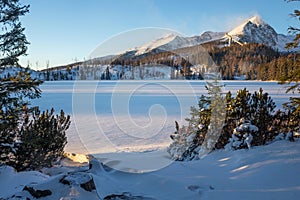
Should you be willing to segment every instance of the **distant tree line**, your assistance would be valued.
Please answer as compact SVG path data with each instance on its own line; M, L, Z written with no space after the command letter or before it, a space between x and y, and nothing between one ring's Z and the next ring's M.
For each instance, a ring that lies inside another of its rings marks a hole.
M248 44L241 46L237 44L234 44L229 47L220 47L213 43L184 48L172 51L157 51L150 52L144 55L134 56L126 54L126 53L120 56L111 62L112 65L133 66L137 66L151 64L170 66L174 70L179 70L183 76L189 79L192 75L190 67L194 65L201 64L207 65L209 67L216 65L219 67L219 71L223 80L233 80L237 76L243 76L248 80L261 80L265 81L270 80L277 80L279 81L292 74L299 68L299 62L300 56L298 52L281 52L263 44Z

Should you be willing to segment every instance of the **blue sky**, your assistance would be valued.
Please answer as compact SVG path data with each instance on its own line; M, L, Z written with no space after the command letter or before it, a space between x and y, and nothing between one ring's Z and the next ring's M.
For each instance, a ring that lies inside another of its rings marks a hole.
M154 27L173 30L187 36L198 35L208 30L215 31L228 31L246 19L258 13L265 22L269 23L277 32L287 34L287 29L289 25L298 25L296 20L291 18L289 15L295 9L300 8L300 3L287 3L283 0L199 0L91 0L21 0L22 4L30 4L30 13L21 18L23 25L26 28L25 33L30 43L26 57L21 57L20 63L25 66L29 62L34 70L38 64L38 69L45 68L48 59L51 66L63 65L89 57L92 51L103 42L110 40L121 33L130 33L130 30L148 27ZM142 34L145 40L151 40L151 37L145 37L145 32ZM150 30L148 35L152 35ZM129 39L133 40L134 36ZM110 44L106 46L114 46Z

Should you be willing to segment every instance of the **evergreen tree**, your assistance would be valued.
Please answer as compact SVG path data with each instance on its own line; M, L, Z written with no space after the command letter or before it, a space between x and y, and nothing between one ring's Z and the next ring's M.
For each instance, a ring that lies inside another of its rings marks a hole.
M222 95L221 86L214 82L207 85L209 96L202 95L199 100L198 104L199 108L191 107L191 117L186 119L188 122L188 126L179 128L178 123L176 133L171 136L173 141L168 150L174 160L189 160L198 158L203 156L212 150L223 148L230 142L229 147L234 149L245 148L252 146L263 145L268 141L273 140L277 135L283 131L288 132L299 127L299 123L294 123L300 120L298 116L292 115L292 111L286 112L279 111L274 114L275 104L269 95L261 89L251 95L247 89L239 90L234 98L229 91L224 98ZM287 129L283 130L282 125Z
M25 29L22 26L20 20L19 22L19 17L25 15L29 10L29 5L20 6L19 0L2 0L0 3L0 22L1 26L0 35L0 66L13 65L17 64L19 56L26 54L28 42L24 33L23 33Z
M38 107L30 107L30 100L40 97L41 93L40 89L37 87L42 83L40 80L32 79L27 69L21 69L20 73L16 77L12 77L8 79L1 79L0 84L0 164L6 164L15 167L18 171L30 169L39 169L42 167L49 167L63 155L63 149L67 142L65 132L68 128L70 124L70 116L65 116L63 112L59 115L54 116L54 110L48 111L41 114Z
M289 33L295 34L295 37L292 42L286 44L286 47L289 48L297 48L299 46L300 40L300 29L296 27L290 26L288 29ZM291 16L298 19L299 21L300 19L300 10L296 9L295 9L293 13L292 12ZM300 0L285 0L288 2L298 1Z
M65 131L69 128L70 122L70 116L66 116L62 110L60 115L54 115L54 111L52 108L50 112L47 111L42 113L37 109L35 109L31 116L27 115L24 120L19 133L21 143L17 145L16 152L16 161L10 165L14 166L18 171L29 169L40 169L44 167L51 167L55 161L57 161L63 154L64 147L67 142Z
M221 136L226 116L226 105L224 100L225 100L222 94L222 89L223 85L220 84L216 78L213 82L207 84L206 88L207 88L210 99L211 99L210 104L210 114L211 112L209 125L203 143L201 144L201 148L198 153L200 158L204 156L215 148L220 136Z
M293 92L298 91L296 92L300 93L300 82L299 84L300 76L300 59L298 56L294 56L293 62L289 65L293 68L293 71L288 74L288 75L281 78L281 83L286 83L290 84L293 82L294 84L287 89L287 92ZM300 130L300 98L298 97L291 97L289 102L285 104L286 108L289 108L293 117L292 117L294 121L291 122L294 124L299 124L293 127L298 131ZM300 40L300 29L296 27L290 26L288 29L289 33L295 34L295 39L291 42L286 44L286 48L291 49L295 48L299 48ZM300 21L300 11L299 9L295 9L291 16L295 18ZM286 0L288 2L297 1L299 0Z
M253 136L253 144L256 145L264 145L269 137L270 131L270 127L272 123L273 117L273 113L276 106L272 99L271 98L268 94L269 93L263 93L263 91L261 87L258 92L254 92L254 93L251 97L251 101L249 102L250 108L250 117L251 121L254 125L258 127L259 131L255 134Z
M38 87L41 81L32 79L30 78L30 74L26 71L21 71L17 77L11 77L7 79L1 79L0 84L0 147L0 163L9 163L15 152L15 144L18 132L18 127L26 113L31 112L31 109L29 109L29 100L40 97L41 93L40 89Z
M14 166L18 171L29 169L38 169L50 166L62 155L64 147L66 143L65 130L70 126L70 116L65 116L63 112L59 115L54 116L54 111L41 113L37 107L30 107L30 100L41 97L41 91L38 87L43 81L31 78L30 73L28 69L20 68L20 73L16 76L12 76L0 79L0 165L4 164ZM28 43L23 33L24 29L19 21L19 17L28 12L29 6L21 6L18 0L2 0L0 3L0 21L1 27L0 34L0 68L10 65L17 65L19 55L25 55Z

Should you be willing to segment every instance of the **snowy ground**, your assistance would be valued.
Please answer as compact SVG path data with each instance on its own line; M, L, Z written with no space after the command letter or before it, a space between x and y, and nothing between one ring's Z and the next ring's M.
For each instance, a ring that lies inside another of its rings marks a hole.
M44 190L49 189L52 193L51 195L40 199L102 199L112 194L119 195L123 194L131 197L131 199L158 199L162 200L177 199L233 199L270 199L274 200L289 199L299 199L300 195L300 176L299 172L300 166L300 142L298 139L296 142L278 141L266 146L256 147L249 150L226 151L224 150L216 151L209 154L204 159L188 162L174 162L162 169L148 173L128 173L117 171L104 167L92 160L93 167L89 171L87 167L72 167L65 163L66 167L61 167L43 170L51 175L47 175L37 172L26 172L16 173L11 168L5 167L0 167L0 197L5 199L14 195L15 197L9 199L21 199L16 196L32 198L27 191L22 191L25 185L31 185L34 189ZM80 187L78 183L91 176L93 178L96 189L89 192ZM67 179L74 182L70 185L65 185L59 182L64 176L68 176Z
M169 135L174 131L174 121L178 120L180 124L184 123L184 118L189 115L189 106L197 104L197 98L202 94L206 93L204 86L206 82L196 81L187 82L183 81L125 81L119 82L115 81L97 82L93 81L73 82L60 82L47 82L42 85L43 97L32 104L39 105L42 110L53 107L58 111L63 108L67 114L71 114L72 125L67 133L68 139L67 151L72 153L91 154L107 166L104 167L94 160L92 169L66 160L59 166L39 172L25 172L17 173L9 167L0 167L0 199L24 199L33 197L26 191L22 191L25 185L30 186L37 190L50 190L52 194L40 199L101 199L113 194L126 196L130 199L230 199L300 199L300 141L292 142L278 141L266 146L258 147L249 150L227 151L223 150L210 153L204 159L188 162L173 162L165 151L170 141ZM234 94L236 90L246 87L252 92L256 91L261 87L272 96L278 107L289 99L290 95L285 94L285 89L274 82L236 81L226 81L225 91L231 90ZM90 192L84 189L79 185L92 178L95 184L94 189ZM81 155L68 155L76 160L85 161L85 156ZM69 185L63 184L63 179L69 180Z

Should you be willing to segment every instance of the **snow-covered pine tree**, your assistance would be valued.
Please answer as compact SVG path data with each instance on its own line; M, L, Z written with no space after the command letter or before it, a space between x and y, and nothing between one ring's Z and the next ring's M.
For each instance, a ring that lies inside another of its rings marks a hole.
M196 155L194 151L194 150L197 146L196 137L195 131L193 126L183 126L179 128L178 122L177 121L175 122L176 126L176 131L170 136L173 141L173 143L169 146L167 150L173 159L179 161L190 160L194 159Z
M225 98L226 108L226 116L225 123L223 127L222 133L216 145L216 148L219 149L223 148L228 142L230 137L231 137L232 131L236 126L236 119L234 115L235 108L234 106L234 102L235 98L233 98L231 93L230 91L226 94Z
M205 138L198 152L198 157L202 157L206 155L215 148L216 145L222 133L226 116L226 107L225 98L224 98L222 93L222 89L224 86L220 84L216 77L213 82L210 83L208 82L206 87L211 100L210 109L211 113L210 120Z
M249 119L250 117L250 106L249 102L251 97L251 95L248 90L246 88L239 90L238 90L234 98L229 90L225 97L226 107L226 113L225 124L223 128L221 136L220 136L217 145L216 143L216 148L224 148L224 147L232 136L233 131L237 126L241 118L242 119Z
M182 126L180 129L177 123L177 131L173 134L171 136L173 143L168 147L168 151L174 160L189 160L196 159L200 157L205 155L213 149L214 149L222 130L224 123L226 111L225 110L226 105L222 96L222 87L217 80L207 84L208 96L202 95L199 100L198 104L198 108L191 107L191 117L186 119L188 126Z
M271 141L276 135L271 134L274 128L278 128L278 125L274 124L275 122L273 115L275 105L268 93L263 93L262 89L252 95L249 92L246 88L238 91L235 97L232 97L231 92L228 92L224 98L221 93L221 86L213 82L212 84L208 84L209 95L207 96L202 95L198 104L199 108L191 107L191 117L187 119L188 123L188 127L177 128L177 132L170 137L175 141L169 146L169 151L173 159L178 160L189 160L198 158L198 157L206 154L215 148L224 148L227 143L234 140L235 144L232 148L235 149L265 144L267 141ZM290 130L290 126L288 122L291 116L290 114L284 112L285 119L279 124L286 123L287 130Z

